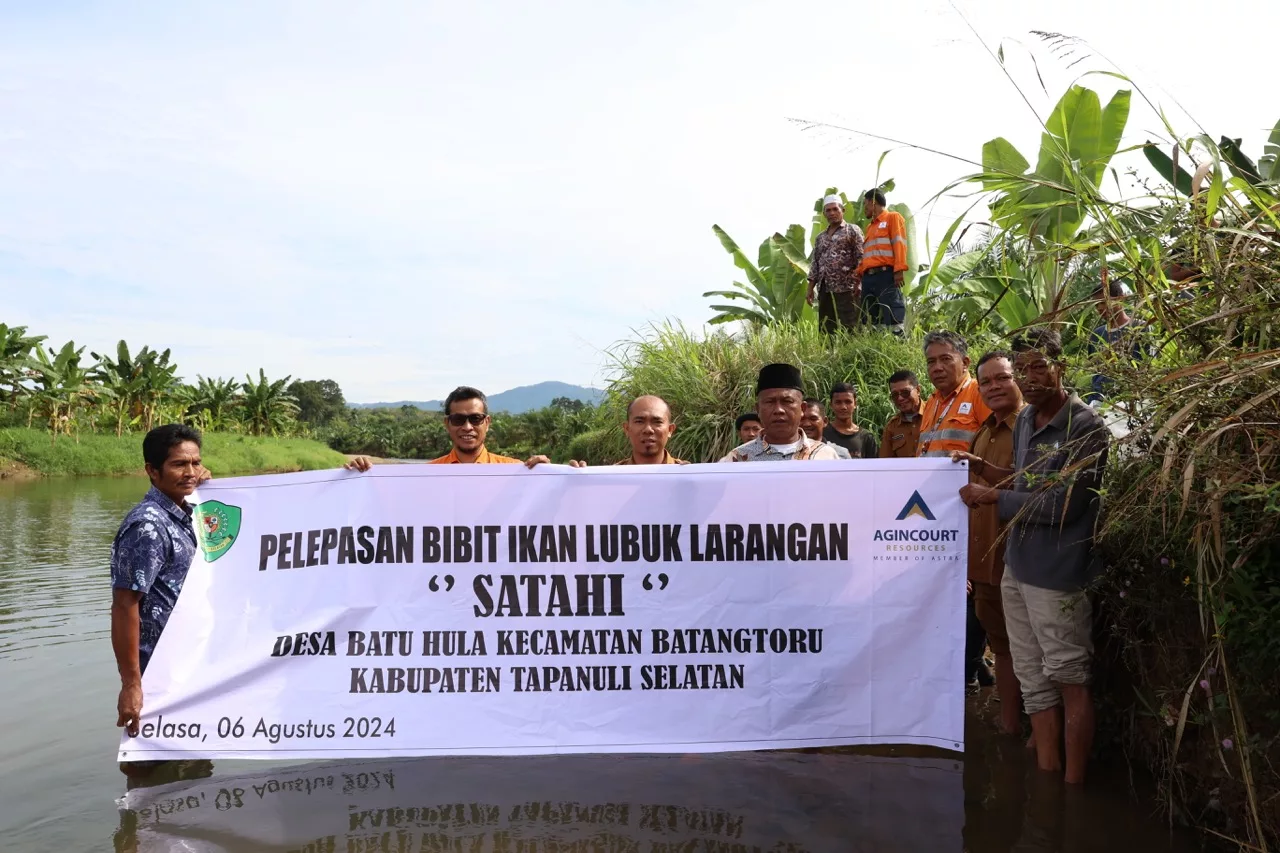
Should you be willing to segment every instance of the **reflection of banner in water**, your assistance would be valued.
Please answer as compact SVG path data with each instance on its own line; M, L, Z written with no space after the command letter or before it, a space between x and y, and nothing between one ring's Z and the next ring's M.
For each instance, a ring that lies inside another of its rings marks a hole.
M383 757L396 755L597 752L693 752L885 743L963 747L962 665L967 514L957 494L968 473L948 460L868 460L780 465L638 466L577 471L549 466L424 466L248 478L211 483L200 494L201 549L146 672L140 737L122 740L121 760L191 757Z
M123 842L137 841L137 851L296 851L302 853L357 851L493 851L497 853L632 851L639 853L682 853L686 851L895 851L919 853L959 849L963 820L962 773L958 762L942 759L892 759L850 755L777 753L692 756L556 756L517 758L467 757L329 763L249 776L131 791L125 799Z

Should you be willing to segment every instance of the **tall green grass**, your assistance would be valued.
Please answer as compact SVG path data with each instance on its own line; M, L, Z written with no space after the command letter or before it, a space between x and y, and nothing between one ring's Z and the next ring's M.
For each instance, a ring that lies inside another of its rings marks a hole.
M735 334L720 330L701 336L679 325L659 325L640 339L620 344L611 352L613 375L596 430L579 436L570 446L573 456L593 462L610 462L630 452L621 429L628 403L637 396L656 393L672 406L678 429L668 449L677 456L693 461L715 461L739 443L733 423L738 414L755 409L755 383L761 365L782 361L801 366L806 395L827 401L832 384L849 381L859 389L856 419L860 426L878 434L893 411L887 390L888 376L903 367L924 376L923 356L919 341L904 341L875 329L829 336L823 335L813 323L745 329Z
M83 434L78 438L60 437L55 444L47 431L22 428L0 429L0 458L14 460L44 475L92 476L137 474L142 473L141 434L130 434L118 437L112 434ZM217 476L308 470L335 467L343 464L346 457L318 442L305 439L244 436L232 434L209 433L203 436L203 457L205 465Z

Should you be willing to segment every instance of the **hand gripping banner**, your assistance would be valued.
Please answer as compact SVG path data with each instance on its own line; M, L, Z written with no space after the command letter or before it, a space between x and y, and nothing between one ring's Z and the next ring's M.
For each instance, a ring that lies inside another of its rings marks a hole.
M515 755L598 752L704 752L888 743L963 749L964 590L968 513L957 495L968 469L947 460L868 460L859 462L569 468L557 466L384 466L368 472L330 471L212 481L200 489L195 520L202 547L146 671L141 732L119 745L123 761L175 758L330 758L468 754Z

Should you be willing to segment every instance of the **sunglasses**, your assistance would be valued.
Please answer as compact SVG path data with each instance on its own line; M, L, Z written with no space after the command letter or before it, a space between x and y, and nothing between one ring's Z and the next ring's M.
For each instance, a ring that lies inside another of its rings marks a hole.
M484 423L488 416L485 414L451 414L446 416L447 423L454 427L460 427L469 422L473 426L478 426Z
M900 399L898 398L906 399L911 397L915 389L904 389L902 390L892 391L890 395L892 399Z

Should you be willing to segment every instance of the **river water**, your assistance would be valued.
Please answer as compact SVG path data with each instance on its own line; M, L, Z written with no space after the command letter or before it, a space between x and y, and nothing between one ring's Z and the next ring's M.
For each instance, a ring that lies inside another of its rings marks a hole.
M146 489L142 479L0 481L0 851L287 851L329 853L448 851L692 853L696 851L870 851L1003 853L1007 851L1191 851L1199 846L1164 829L1154 807L1134 800L1122 761L1102 759L1084 791L1071 791L1036 771L1019 743L995 735L986 719L991 691L971 699L964 759L881 748L872 755L843 750L692 756L571 756L536 758L445 758L327 763L192 762L129 792L116 764L115 700L118 687L108 630L108 552L118 521Z

